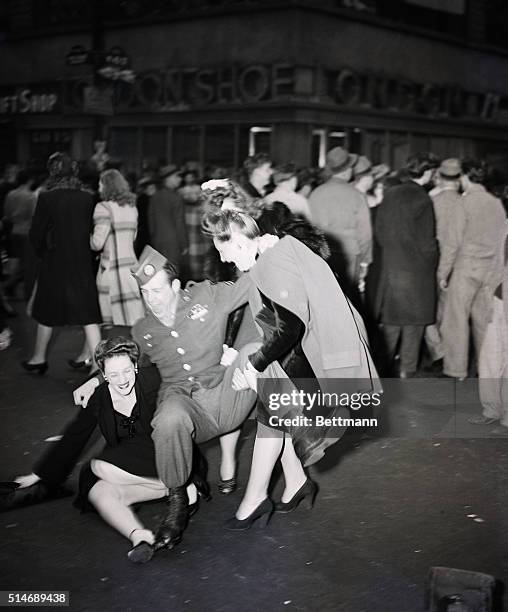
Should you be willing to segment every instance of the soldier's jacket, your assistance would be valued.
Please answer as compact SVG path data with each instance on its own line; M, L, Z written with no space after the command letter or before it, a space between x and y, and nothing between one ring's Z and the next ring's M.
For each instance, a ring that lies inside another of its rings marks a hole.
M214 283L205 281L188 286L180 292L173 327L168 327L163 324L149 311L144 318L136 322L132 329L132 337L140 347L142 355L140 366L145 366L151 363L157 366L162 380L161 390L168 385L190 390L197 383L205 387L216 386L222 380L225 368L219 365L223 350L223 346L229 314L247 301L250 283L249 274L244 274L238 281Z

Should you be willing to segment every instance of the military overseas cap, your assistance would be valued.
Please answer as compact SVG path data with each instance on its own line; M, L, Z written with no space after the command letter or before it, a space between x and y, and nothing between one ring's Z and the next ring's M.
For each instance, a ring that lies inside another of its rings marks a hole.
M143 250L139 258L139 263L137 268L133 269L132 273L141 287L148 282L160 271L164 269L164 265L169 261L164 256L148 244Z

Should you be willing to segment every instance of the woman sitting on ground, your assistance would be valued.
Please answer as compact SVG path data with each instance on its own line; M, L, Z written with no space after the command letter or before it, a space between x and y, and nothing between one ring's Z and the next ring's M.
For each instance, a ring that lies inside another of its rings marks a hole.
M105 379L92 396L86 409L80 410L76 418L67 428L62 438L37 462L31 475L17 478L22 487L32 485L39 480L54 488L64 482L98 424L107 444L102 453L85 465L80 474L78 496L75 504L85 511L91 502L103 519L131 541L133 546L127 555L132 562L141 563L149 561L154 553L154 533L143 525L131 508L132 504L163 498L168 490L157 475L154 444L151 437L152 430L151 423L155 408L160 379L156 368L144 368L138 373L139 347L131 339L118 337L99 342L94 357ZM197 510L197 488L191 483L188 487L189 503L189 516ZM208 497L207 485L202 479L194 477L201 495ZM195 448L196 462L201 454Z

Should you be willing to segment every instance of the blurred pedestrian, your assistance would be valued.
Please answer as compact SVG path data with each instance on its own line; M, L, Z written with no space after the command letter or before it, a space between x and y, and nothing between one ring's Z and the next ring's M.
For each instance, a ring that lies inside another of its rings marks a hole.
M289 163L276 167L273 172L272 179L275 186L274 190L264 198L265 202L270 203L277 201L284 203L293 214L302 216L309 220L310 218L310 212L307 198L296 192L298 180L296 167L293 163Z
M417 370L420 347L425 327L435 321L436 272L438 257L438 251L435 236L435 225L432 202L424 187L429 183L437 163L434 157L424 154L419 154L409 158L405 169L411 179L385 190L383 201L377 212L375 228L376 237L381 249L382 266L376 301L376 311L383 326L387 356L387 365L391 366L400 340L400 377L411 377Z
M207 265L207 258L213 246L211 239L203 233L201 225L204 209L201 187L198 183L198 177L196 172L192 170L186 170L183 176L183 184L179 191L184 202L185 220L188 238L188 249L187 268L184 275L187 280L200 281L204 280L206 276L205 269Z
M138 264L134 251L134 241L137 229L138 212L136 206L136 196L130 191L129 184L118 170L112 169L103 172L100 177L99 191L102 201L96 205L93 217L94 227L90 242L93 251L102 251L97 279L99 301L103 323L118 326L131 326L144 315L144 309L138 285L130 270Z
M450 224L454 224L457 215L461 216L462 212L455 209L462 207L462 198L459 192L461 169L460 160L451 158L443 161L438 170L435 177L436 186L430 193L433 204L436 224L436 235L440 252L446 251L446 237L448 233ZM433 364L427 369L432 372L441 372L443 363L444 351L440 329L446 293L438 287L438 299L435 324L428 326L425 331L425 340Z
M266 153L261 152L247 157L243 164L243 168L245 176L244 180L241 185L252 199L261 198L267 194L267 189L273 172L272 161Z
M490 291L488 323L479 356L479 393L483 410L481 415L471 418L469 422L476 425L489 425L499 420L499 425L491 432L497 434L508 434L508 289L508 222L505 221L505 227L489 276L489 286Z
M333 271L337 274L342 287L351 299L357 298L358 285L365 276L372 259L372 231L369 210L364 196L349 183L353 174L353 168L359 158L340 147L336 147L327 153L327 166L332 175L330 179L315 189L310 195L309 204L312 221L327 235L332 252L329 264Z
M146 245L150 243L150 236L148 216L149 205L151 197L157 192L157 179L151 176L147 176L139 179L137 186L137 202L136 202L138 213L138 229L135 241L135 253L138 257Z
M38 323L34 352L28 361L22 363L26 370L44 374L48 367L46 358L53 327L67 325L79 325L84 327L88 348L91 356L100 339L99 324L101 320L90 245L94 197L90 191L84 189L76 175L77 167L65 153L57 152L50 156L48 163L49 178L46 191L40 192L29 235L31 242L40 260L38 279L33 301L32 316Z
M465 160L462 165L463 173L460 180L464 194L461 200L461 206L456 207L453 222L449 223L442 249L438 272L439 285L442 290L447 291L443 312L441 331L443 341L444 357L443 371L446 375L462 379L468 375L470 335L470 321L477 355L478 356L488 322L489 272L493 265L498 246L503 236L505 224L505 214L502 202L486 191L484 184L487 178L487 168L484 163L473 160Z
M151 198L148 214L151 245L161 253L170 261L177 265L179 270L185 264L185 260L188 250L188 241L183 200L178 192L182 179L180 170L176 165L170 164L160 169L160 177L162 181L162 186Z
M35 278L35 256L28 237L37 200L36 194L32 191L33 181L33 175L23 170L18 173L18 186L6 195L4 210L4 217L11 227L10 241L12 258L16 260L16 269L11 271L11 277L5 287L7 291L15 294L17 285L21 282L23 286L23 299L29 299L32 291Z

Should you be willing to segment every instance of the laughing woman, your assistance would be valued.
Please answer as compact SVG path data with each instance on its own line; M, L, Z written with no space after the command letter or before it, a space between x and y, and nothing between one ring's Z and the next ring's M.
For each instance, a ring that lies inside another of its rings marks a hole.
M138 375L139 348L135 342L126 338L119 337L99 342L94 357L106 381L97 388L86 409L81 410L65 431L63 437L37 462L31 475L18 478L17 482L23 487L32 486L40 480L51 490L65 481L98 424L107 445L103 451L81 470L79 482L79 493L75 505L86 510L91 502L103 519L131 541L133 546L127 555L132 562L141 563L149 561L154 552L154 533L142 524L131 508L132 504L158 499L167 495L167 489L157 476L151 422L155 408L160 379L156 368L143 368ZM190 483L188 490L190 503L189 516L197 509L196 489ZM199 481L200 493L207 496L203 482Z
M253 284L248 304L264 338L261 348L249 357L249 362L244 371L236 370L233 385L238 390L250 387L258 391L258 426L249 480L245 495L235 516L227 522L228 529L241 530L249 528L256 519L274 512L291 512L305 497L312 504L318 487L304 473L304 466L312 465L322 457L326 448L342 436L345 428L328 429L315 426L287 426L282 417L316 416L317 412L308 411L309 406L294 405L277 412L268 411L265 406L269 391L290 392L294 389L334 391L333 379L342 379L339 391L379 391L379 381L368 350L363 323L354 308L349 304L331 270L324 260L301 241L289 235L280 238L271 234L262 235L255 220L241 211L229 209L208 213L203 222L204 229L211 235L222 260L234 263L239 270L249 273ZM280 455L286 485L281 502L275 505L268 497L268 487L274 466ZM343 414L331 405L321 408L328 417Z

